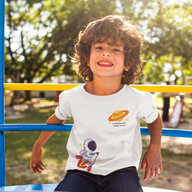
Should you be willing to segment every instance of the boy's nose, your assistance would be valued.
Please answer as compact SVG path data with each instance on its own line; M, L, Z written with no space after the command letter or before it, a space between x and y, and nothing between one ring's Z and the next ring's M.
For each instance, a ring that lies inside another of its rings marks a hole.
M106 52L103 52L102 56L105 57L111 57L111 55L108 51L104 51Z

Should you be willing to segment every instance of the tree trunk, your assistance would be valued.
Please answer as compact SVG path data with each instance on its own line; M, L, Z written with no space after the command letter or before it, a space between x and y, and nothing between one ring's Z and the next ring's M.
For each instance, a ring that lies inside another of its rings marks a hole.
M32 95L31 91L25 91L24 97L24 101L31 101L32 99Z

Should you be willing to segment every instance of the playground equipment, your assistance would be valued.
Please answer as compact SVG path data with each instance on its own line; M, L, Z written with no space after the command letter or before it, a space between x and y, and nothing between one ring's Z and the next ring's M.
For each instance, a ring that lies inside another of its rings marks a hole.
M70 89L78 85L68 85L56 84L58 85L48 84L7 84L9 83L4 84L4 11L5 4L4 0L0 0L0 191L35 191L39 190L44 191L54 191L56 184L27 185L15 186L6 186L5 167L5 131L31 131L31 130L35 131L39 130L40 131L70 131L73 125L57 125L35 124L5 124L4 119L4 90L33 90L38 91L36 90L49 91L54 90L61 91ZM192 93L192 86L150 86L134 85L134 87L142 91L157 92L173 92ZM163 129L162 136L185 137L192 138L192 131L185 130ZM144 187L144 192L149 192L154 191L161 192L172 191L168 190L152 188ZM147 128L141 128L141 134L149 135Z
M0 126L0 155L0 191L31 191L35 190L48 191L53 191L56 185L57 184L46 184L13 186L5 187L5 160L4 139L4 132L7 131L40 131L38 130L45 131L70 131L73 125L59 125L37 124L4 124L4 115L3 111L4 109L2 104L3 102L3 97L4 96L0 95L0 102L1 106L0 121L1 121ZM9 84L5 83L3 88L6 90L43 90L47 90L49 91L57 89L58 90L67 90L72 88L78 85L73 84L69 85L61 85L63 84L56 85L50 84L45 86L44 84ZM170 86L168 90L166 86L149 86L133 85L132 87L145 91L149 91L158 92L161 90L161 92L165 91L176 92L188 92L188 93L192 92L192 86ZM192 131L186 130L163 129L162 135L165 136L181 137L185 137L192 138ZM144 187L144 192L149 192L153 191L162 192L167 192L172 190L168 190L152 188ZM147 128L141 127L141 134L145 135L149 135Z

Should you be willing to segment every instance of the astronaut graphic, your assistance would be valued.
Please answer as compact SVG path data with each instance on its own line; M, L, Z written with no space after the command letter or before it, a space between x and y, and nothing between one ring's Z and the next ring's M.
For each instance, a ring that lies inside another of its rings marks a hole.
M93 140L89 138L87 138L84 142L83 146L83 150L79 151L80 155L76 155L77 158L80 159L78 162L77 166L80 168L87 168L87 171L90 172L92 167L95 162L97 157L99 154L99 152L95 152L94 154L95 149L96 151L97 146L96 142Z

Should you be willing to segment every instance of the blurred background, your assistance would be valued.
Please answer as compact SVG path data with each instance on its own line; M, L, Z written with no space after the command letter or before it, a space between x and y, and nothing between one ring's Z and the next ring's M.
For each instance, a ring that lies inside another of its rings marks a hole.
M87 24L91 21L110 14L120 14L127 15L137 27L143 38L142 60L145 59L143 74L135 84L154 85L192 85L192 2L188 0L112 0L5 0L5 83L61 83L65 84L74 83L83 83L82 79L76 75L72 67L71 58L74 53L74 47L79 31L84 29ZM44 149L46 169L43 174L33 174L29 168L29 160L33 144L40 132L10 132L6 134L6 165L7 185L14 185L34 183L55 183L62 179L64 175L64 169L67 157L66 149L65 147L69 133L65 132L57 132L53 138L45 145ZM190 159L192 159L192 141L187 139L180 139L165 137L162 150L164 165L164 172L155 180L143 183L143 185L148 186L186 191L190 191L192 186L192 165ZM44 123L49 116L54 113L54 110L58 103L58 96L60 92L56 91L13 91L5 90L5 123ZM192 129L192 94L181 94L171 93L167 96L160 93L153 93L154 102L162 116L165 104L164 98L168 97L168 110L167 119L164 120L164 127L168 127L168 123L173 113L176 104L183 102L182 108L180 109L181 117L176 127L180 129ZM143 146L145 151L149 139L143 135ZM144 122L140 121L142 126L147 126ZM140 177L142 178L144 172L140 171ZM72 119L67 123L73 123Z

